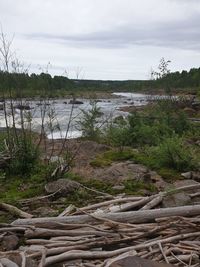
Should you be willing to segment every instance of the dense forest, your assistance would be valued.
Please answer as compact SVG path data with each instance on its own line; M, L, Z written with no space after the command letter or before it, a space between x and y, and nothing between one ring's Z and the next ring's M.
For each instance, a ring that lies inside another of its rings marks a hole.
M78 91L135 91L139 92L150 91L155 92L161 90L165 91L170 90L174 92L181 92L186 91L190 93L194 93L198 92L200 85L200 68L192 68L190 71L174 72L168 74L161 78L154 79L150 80L138 80L116 81L87 80L80 80L70 79L66 77L62 76L56 76L52 77L50 74L44 73L39 74L17 73L9 73L4 71L0 71L0 87L1 95L9 96L9 92L13 94L13 96L33 96L38 95L61 96L70 93Z

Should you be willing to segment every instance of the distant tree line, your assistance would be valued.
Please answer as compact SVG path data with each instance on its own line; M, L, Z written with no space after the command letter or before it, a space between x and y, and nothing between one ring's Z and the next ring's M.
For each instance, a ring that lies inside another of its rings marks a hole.
M46 73L37 74L19 73L0 71L0 94L8 95L8 92L13 92L13 96L34 96L41 95L58 96L67 94L72 92L79 91L125 91L129 90L134 91L152 91L156 90L165 89L166 85L172 89L177 91L186 90L194 92L200 89L200 68L192 68L190 71L174 72L168 74L163 77L152 80L138 80L116 81L88 80L80 80L70 79L66 77L62 76L56 76L52 77L50 74Z
M173 72L168 74L163 78L159 80L159 79L156 81L158 86L162 85L164 83L168 82L174 88L200 88L200 68L193 68L189 70L191 71L187 71L183 70L182 72Z
M34 73L30 75L27 73L13 73L2 71L0 71L0 90L1 94L4 93L7 95L9 89L15 96L28 95L42 95L46 93L47 94L54 95L55 92L61 90L68 90L72 88L73 86L73 82L69 79L67 77L61 76L56 76L52 77L50 74L44 73L38 74L34 74Z

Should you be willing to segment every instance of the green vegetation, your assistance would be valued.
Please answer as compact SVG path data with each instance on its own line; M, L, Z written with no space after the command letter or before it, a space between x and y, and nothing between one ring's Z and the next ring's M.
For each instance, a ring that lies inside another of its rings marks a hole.
M83 138L89 139L95 141L99 139L100 133L100 127L98 124L98 119L101 117L102 113L100 112L100 108L98 107L97 106L96 102L91 102L91 108L89 111L83 110L81 110L83 114L83 115L80 121L78 122L80 130L82 131L82 134Z
M182 99L172 98L158 100L155 103L141 111L135 112L131 114L126 118L116 118L113 122L103 129L101 129L101 137L98 141L102 143L103 142L111 146L116 148L116 149L98 156L91 163L92 166L99 167L107 166L116 160L131 159L136 162L141 163L155 170L165 169L174 170L180 172L191 170L195 170L199 168L200 151L196 141L199 140L200 132L200 127L196 124L188 119L187 115L182 108ZM135 150L127 150L127 147L137 148Z
M21 129L17 129L13 104L13 99L18 97L22 101L22 97L59 97L71 94L74 96L78 93L92 92L135 91L152 93L163 92L169 96L165 98L153 99L152 103L139 111L136 111L125 118L121 116L110 121L101 121L101 109L93 101L91 110L82 110L83 115L79 123L79 127L83 134L83 139L91 140L109 145L111 149L103 154L97 155L89 164L96 168L108 166L117 161L131 161L142 164L158 172L166 181L171 182L180 178L180 173L184 171L199 170L200 166L199 160L200 156L199 142L200 130L199 124L196 124L190 120L185 108L190 112L198 113L189 105L191 100L184 97L172 97L173 92L196 94L199 98L200 80L200 69L171 73L168 68L169 61L161 60L158 71L153 73L155 79L143 81L110 81L72 80L62 76L52 76L48 73L34 74L30 75L22 71L13 68L13 62L6 62L12 59L11 43L5 39L5 35L2 34L4 44L3 49L7 50L9 56L5 58L5 53L1 53L0 58L5 68L0 70L0 95L2 99L1 109L4 113L6 125L5 132L0 131L0 153L2 157L0 173L0 201L20 206L20 200L37 196L44 193L44 185L49 181L60 178L72 179L84 185L64 198L63 205L73 204L80 206L96 201L96 193L87 190L84 186L110 194L126 193L131 194L139 194L152 193L156 191L155 185L142 181L128 179L120 184L124 186L123 190L114 188L112 183L106 180L89 179L75 175L68 170L73 164L72 160L76 155L72 154L65 139L60 151L52 139L51 145L46 144L44 125L46 108L41 113L42 124L40 136L34 135L31 129L32 118L26 115L22 107L20 111L20 121ZM47 115L49 120L47 124L52 135L55 128L60 129L58 124L54 125L56 118L54 110L50 110ZM56 150L58 157L58 161L52 163L51 158ZM25 122L29 124L29 128L25 128ZM0 221L4 220L0 213ZM11 120L11 124L7 122ZM12 124L12 128L8 127Z
M108 166L112 164L112 162L117 161L121 161L126 160L133 159L134 154L135 156L134 150L130 149L124 149L123 151L115 150L112 149L112 150L106 152L102 154L99 154L95 159L90 162L91 166L96 167L103 167Z
M187 71L168 73L162 77L158 77L154 80L138 80L116 81L87 80L76 80L61 76L55 76L53 77L47 73L36 74L18 73L13 72L11 73L4 71L0 71L0 95L10 96L12 90L12 97L22 97L20 96L31 97L40 96L59 97L73 93L96 92L130 91L143 92L157 92L164 89L167 90L166 83L170 89L171 93L179 92L180 93L193 93L198 94L200 86L200 68L193 68L189 71Z

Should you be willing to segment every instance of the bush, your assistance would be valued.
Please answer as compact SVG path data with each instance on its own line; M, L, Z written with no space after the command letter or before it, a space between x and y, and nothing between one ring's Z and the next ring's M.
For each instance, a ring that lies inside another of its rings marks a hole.
M97 107L97 103L96 102L92 102L91 105L92 106L90 110L89 111L81 110L83 114L83 115L82 119L78 122L79 128L82 132L82 136L88 139L96 141L99 140L100 135L101 133L99 125L98 127L98 122L99 116L100 118L102 114L99 107Z
M108 126L104 133L105 142L110 145L116 147L117 147L122 151L124 146L129 145L129 142L127 138L128 134L128 127L127 129L126 125L122 125L121 123L119 124L112 124Z
M190 148L185 146L183 139L176 136L173 136L173 137L165 139L159 146L150 148L149 151L152 158L156 167L159 168L165 167L174 169L180 171L185 171L190 170L190 169L195 167L196 165Z
M27 135L26 137L19 136L18 142L15 145L13 149L12 156L8 169L9 173L12 174L30 174L35 167L39 161L39 151L37 147L34 143L34 141L31 135Z

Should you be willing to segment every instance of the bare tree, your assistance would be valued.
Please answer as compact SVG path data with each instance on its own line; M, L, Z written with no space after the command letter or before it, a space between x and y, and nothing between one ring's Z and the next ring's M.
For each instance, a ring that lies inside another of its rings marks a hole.
M14 36L10 39L7 38L6 34L4 34L2 26L0 28L0 44L1 42L0 49L0 59L2 66L3 71L9 72L11 61L12 61L13 53L11 49L11 48L13 41Z
M75 68L75 79L79 80L77 79L83 79L85 75L84 70L83 72L83 67L78 66L78 67Z
M151 78L158 79L166 77L170 72L170 69L168 67L171 62L170 60L166 60L164 59L166 58L162 57L158 66L158 71L154 71L151 67Z

